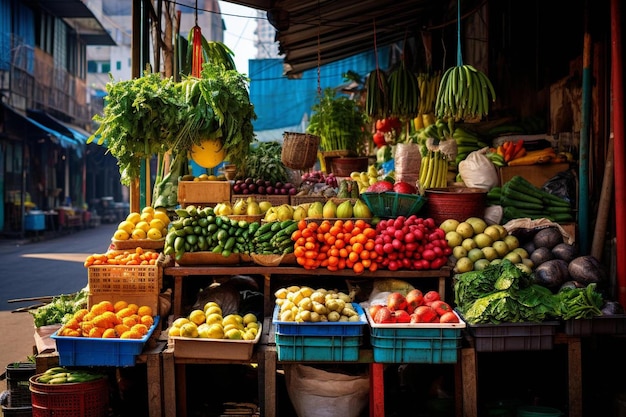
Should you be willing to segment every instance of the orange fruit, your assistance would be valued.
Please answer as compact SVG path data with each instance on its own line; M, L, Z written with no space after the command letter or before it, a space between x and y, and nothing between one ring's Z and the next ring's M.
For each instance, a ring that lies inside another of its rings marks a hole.
M128 303L126 301L122 300L118 301L114 304L114 310L116 313L120 311L122 309L127 307L128 305Z
M131 310L133 314L137 313L139 306L137 304L133 303L129 303L128 308L131 309Z
M120 335L120 339L131 339L131 331L129 330L127 331L126 331Z
M119 336L125 332L130 330L130 327L123 324L117 324L114 328L114 329Z
M140 323L148 327L148 328L152 326L154 322L154 319L151 317L153 316L145 315L140 317Z
M74 330L75 330L79 329L80 325L80 323L78 319L74 318L71 318L64 326L64 328L68 328Z
M137 224L141 219L141 214L136 212L132 212L127 216L126 220L134 224Z
M152 309L150 306L144 305L140 307L139 307L137 311L137 314L140 316L152 316L153 314Z
M117 338L117 334L115 330L116 329L109 328L104 331L102 335L102 338Z
M135 325L131 327L131 331L136 331L143 336L147 334L148 330L148 328L143 324L135 324Z
M98 327L94 327L89 331L88 336L90 338L101 338L103 334L105 329Z
M82 320L89 311L85 308L77 310L74 314L73 317L79 321Z
M129 317L134 314L131 308L127 307L123 308L116 313L117 317L121 319L128 317Z
M133 317L124 317L122 320L122 324L130 328L131 328L138 323L137 322Z

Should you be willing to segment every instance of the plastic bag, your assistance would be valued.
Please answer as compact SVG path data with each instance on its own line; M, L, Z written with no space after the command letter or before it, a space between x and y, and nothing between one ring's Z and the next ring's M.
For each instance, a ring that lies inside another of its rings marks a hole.
M465 185L471 188L483 188L488 190L500 184L498 173L494 164L485 155L488 149L486 146L485 148L472 152L462 161L458 164L458 170Z
M394 162L395 170L395 179L398 181L403 181L415 185L418 181L421 164L421 156L418 144L412 143L400 143L396 145Z
M356 375L320 369L314 367L297 364L284 365L286 385L289 396L298 417L358 417L369 403L369 376L366 372Z
M573 171L568 169L568 170L558 173L546 182L542 187L543 190L547 192L563 199L571 203L571 202L575 201L576 195L576 177Z

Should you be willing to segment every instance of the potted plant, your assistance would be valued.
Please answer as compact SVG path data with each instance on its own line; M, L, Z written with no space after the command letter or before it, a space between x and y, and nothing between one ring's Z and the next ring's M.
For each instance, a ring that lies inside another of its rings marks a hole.
M319 136L321 150L328 158L332 158L331 163L341 163L336 159L351 159L345 163L351 167L360 166L364 163L367 167L367 144L370 136L368 132L368 119L366 115L360 108L357 102L344 95L340 95L333 88L326 88L319 100L312 108L313 112L306 132Z

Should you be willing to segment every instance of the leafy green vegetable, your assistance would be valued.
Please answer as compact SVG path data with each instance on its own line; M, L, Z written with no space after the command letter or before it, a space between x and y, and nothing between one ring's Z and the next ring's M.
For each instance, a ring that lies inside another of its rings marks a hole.
M583 288L565 288L556 293L560 302L559 306L560 315L564 320L575 319L588 319L602 314L601 308L603 304L603 298L601 294L596 291L596 283L592 283Z
M243 172L243 177L256 178L260 178L275 183L279 181L284 183L288 181L288 172L281 159L282 146L279 142L273 141L271 142L261 142L251 145L247 158L246 168Z
M61 295L54 297L50 303L31 311L30 312L33 317L35 327L39 327L56 324L64 324L72 317L75 312L87 306L88 292L84 289L72 295Z
M365 146L368 133L367 126L367 116L358 106L357 102L344 95L340 96L333 88L326 88L318 102L313 105L313 110L307 132L319 136L321 149L325 151L342 150L356 150L357 155L364 155Z

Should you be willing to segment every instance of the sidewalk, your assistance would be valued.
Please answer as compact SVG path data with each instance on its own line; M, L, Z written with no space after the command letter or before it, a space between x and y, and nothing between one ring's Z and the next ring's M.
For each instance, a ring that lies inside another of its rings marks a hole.
M4 373L7 365L16 362L27 362L29 357L33 354L35 344L34 335L34 326L33 319L30 313L12 313L9 311L0 311L0 334L4 335L0 339L0 357L3 361L0 365L0 374ZM7 390L7 381L5 379L0 382L0 392Z

